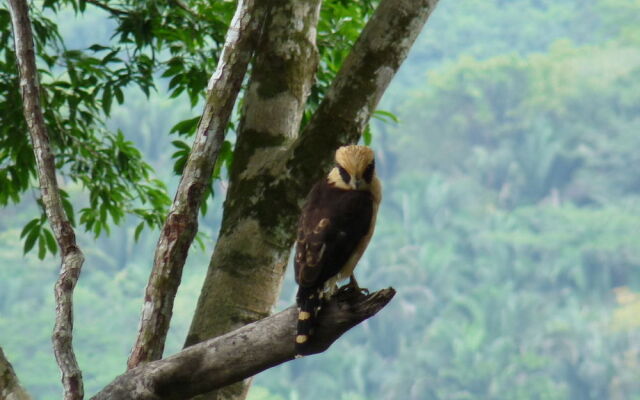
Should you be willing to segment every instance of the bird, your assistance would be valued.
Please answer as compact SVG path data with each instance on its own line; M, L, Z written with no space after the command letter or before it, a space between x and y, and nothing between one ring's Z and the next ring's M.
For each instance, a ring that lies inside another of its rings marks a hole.
M337 149L335 153L335 165L328 174L314 185L308 194L299 219L295 246L296 252L294 262L295 279L298 286L296 298L298 309L297 331L295 339L296 357L304 356L322 300L330 298L337 289L337 283L350 277L350 281L344 288L360 289L353 273L355 267L368 245L373 234L378 210L382 197L382 186L376 175L374 153L370 147L356 145L347 145Z

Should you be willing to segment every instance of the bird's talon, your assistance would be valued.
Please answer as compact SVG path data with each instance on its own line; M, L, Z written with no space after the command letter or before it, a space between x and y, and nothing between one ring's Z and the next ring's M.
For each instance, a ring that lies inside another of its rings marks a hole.
M338 294L342 294L347 293L355 289L354 288L352 285L348 284L338 288L336 293Z

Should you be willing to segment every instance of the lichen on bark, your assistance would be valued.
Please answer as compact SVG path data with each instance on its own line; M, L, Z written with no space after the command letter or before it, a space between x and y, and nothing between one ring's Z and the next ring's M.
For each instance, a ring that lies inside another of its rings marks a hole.
M320 4L320 0L280 0L272 2L272 8L263 28L263 35L257 48L234 152L234 160L219 239L213 254L186 344L187 346L232 330L270 314L278 296L288 257L291 231L276 228L282 225L281 212L274 213L274 208L293 209L285 224L290 227L288 219L296 217L297 205L287 205L280 189L274 194L289 144L297 137L304 107L311 87L318 57L315 42L315 36ZM219 392L198 398L243 398L249 385L245 382Z
M270 53L256 60L237 143L219 242L213 255L186 344L190 345L236 328L244 319L239 316L259 317L270 312L275 303L294 236L295 226L301 204L314 181L325 174L336 148L343 144L357 142L379 100L437 1L383 0L348 57L324 100L301 136L272 131L272 118L288 118L287 107L280 105L280 114L273 114L279 110L271 108L269 118L255 117L261 114L255 110L272 105L271 100L281 101L282 92L297 87L283 80L293 68L282 68L285 63ZM234 262L251 262L250 273L238 274L235 269L246 270L225 257L221 244L233 247L246 245L247 241L258 242L263 252L260 257L235 258ZM242 399L246 386L233 388L228 395L210 398ZM247 235L238 229L249 219L257 223L258 230ZM307 74L313 72L300 66L296 73ZM266 42L276 46L281 42L272 37ZM259 286L262 296L258 302L254 293ZM257 52L264 55L268 48L261 47ZM264 32L271 32L268 23ZM270 81L261 87L263 80Z

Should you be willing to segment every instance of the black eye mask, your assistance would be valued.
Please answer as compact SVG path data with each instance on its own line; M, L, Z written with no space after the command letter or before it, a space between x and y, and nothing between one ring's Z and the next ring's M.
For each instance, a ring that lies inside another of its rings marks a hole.
M371 183L373 176L375 166L373 161L372 163L368 165L363 174L363 178L367 183Z
M347 184L349 184L351 179L351 178L350 174L343 168L344 167L338 166L338 169L341 177L343 181Z

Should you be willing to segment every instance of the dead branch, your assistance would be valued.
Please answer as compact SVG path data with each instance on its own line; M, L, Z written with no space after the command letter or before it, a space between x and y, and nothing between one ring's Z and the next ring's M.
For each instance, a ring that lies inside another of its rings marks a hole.
M183 399L234 383L274 366L293 359L295 354L294 343L297 318L297 307L291 307L279 313L245 326L222 336L192 346L166 359L150 362L128 371L117 378L91 399L96 400L118 399L123 400L158 400ZM356 325L374 315L384 307L395 296L395 289L387 288L366 296L359 292L342 292L328 301L320 312L316 329L310 343L310 354L323 352L344 333Z
M56 317L52 339L55 356L62 373L65 399L82 399L84 394L82 376L72 346L73 316L73 291L79 277L84 259L83 255L76 243L74 231L64 211L57 182L54 158L39 101L40 97L31 24L28 13L28 6L26 0L9 0L17 62L20 76L24 115L29 129L37 164L37 170L44 209L61 251L62 262L59 278L55 285Z

